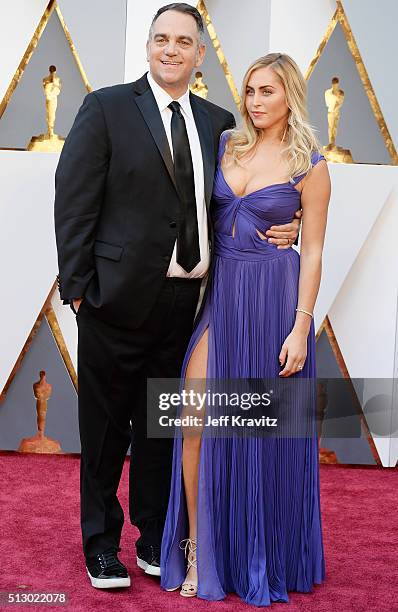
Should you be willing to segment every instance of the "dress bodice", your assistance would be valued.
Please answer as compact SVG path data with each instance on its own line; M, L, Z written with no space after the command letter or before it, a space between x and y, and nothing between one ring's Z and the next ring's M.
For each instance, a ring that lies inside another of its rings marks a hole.
M300 206L301 193L295 187L306 174L296 176L293 182L271 184L242 196L236 195L226 181L221 165L221 162L229 132L224 132L221 136L213 190L213 204L212 213L215 235L215 249L216 253L228 256L230 252L243 251L251 255L256 259L269 255L273 257L286 252L258 236L257 229L263 234L273 225L285 224L292 220L296 211ZM312 166L325 158L315 150L312 154Z

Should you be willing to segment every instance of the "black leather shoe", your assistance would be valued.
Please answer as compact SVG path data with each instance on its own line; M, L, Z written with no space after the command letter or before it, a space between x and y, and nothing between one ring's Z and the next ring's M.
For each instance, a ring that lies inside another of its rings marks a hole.
M86 567L89 578L93 587L106 589L111 588L129 587L131 582L126 568L117 557L117 553L121 549L110 548L101 553L91 557L86 557Z
M137 566L144 570L146 574L156 576L160 576L160 547L152 545L140 545L136 547L137 553Z

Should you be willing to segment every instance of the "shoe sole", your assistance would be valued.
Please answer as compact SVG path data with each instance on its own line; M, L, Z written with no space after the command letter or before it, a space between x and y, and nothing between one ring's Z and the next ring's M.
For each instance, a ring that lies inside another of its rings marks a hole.
M87 573L93 587L101 589L116 588L129 587L131 584L130 577L122 578L116 578L102 579L93 577L86 566Z
M197 596L197 592L195 593L189 594L182 591L180 591L180 595L183 597L189 598L191 597L195 597ZM172 588L164 589L168 592L172 592L177 590L183 586L181 585Z
M141 559L137 556L137 566L144 570L145 573L149 575L156 576L160 577L161 573L160 572L160 567L149 565L145 560Z
M197 593L189 594L184 593L180 591L180 595L183 597L188 598L196 597L197 595Z

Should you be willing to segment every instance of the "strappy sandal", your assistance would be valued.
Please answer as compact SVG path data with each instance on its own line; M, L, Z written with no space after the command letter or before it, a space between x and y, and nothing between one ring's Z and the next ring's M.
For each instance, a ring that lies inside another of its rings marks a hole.
M180 542L180 548L184 549L186 558L188 563L187 568L187 575L191 567L197 568L197 564L196 553L197 545L195 540L189 538ZM193 597L197 595L198 588L197 584L192 583L185 580L181 587L180 595L184 597Z

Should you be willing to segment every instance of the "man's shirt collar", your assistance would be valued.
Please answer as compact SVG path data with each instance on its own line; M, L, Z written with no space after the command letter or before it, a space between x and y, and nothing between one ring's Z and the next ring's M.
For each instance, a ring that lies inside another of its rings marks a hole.
M150 72L148 72L147 76L149 84L151 88L159 109L161 113L166 109L173 100L173 99L153 78ZM178 101L185 115L191 118L193 117L190 102L190 95L189 88L187 88L186 92L179 98L175 101Z

